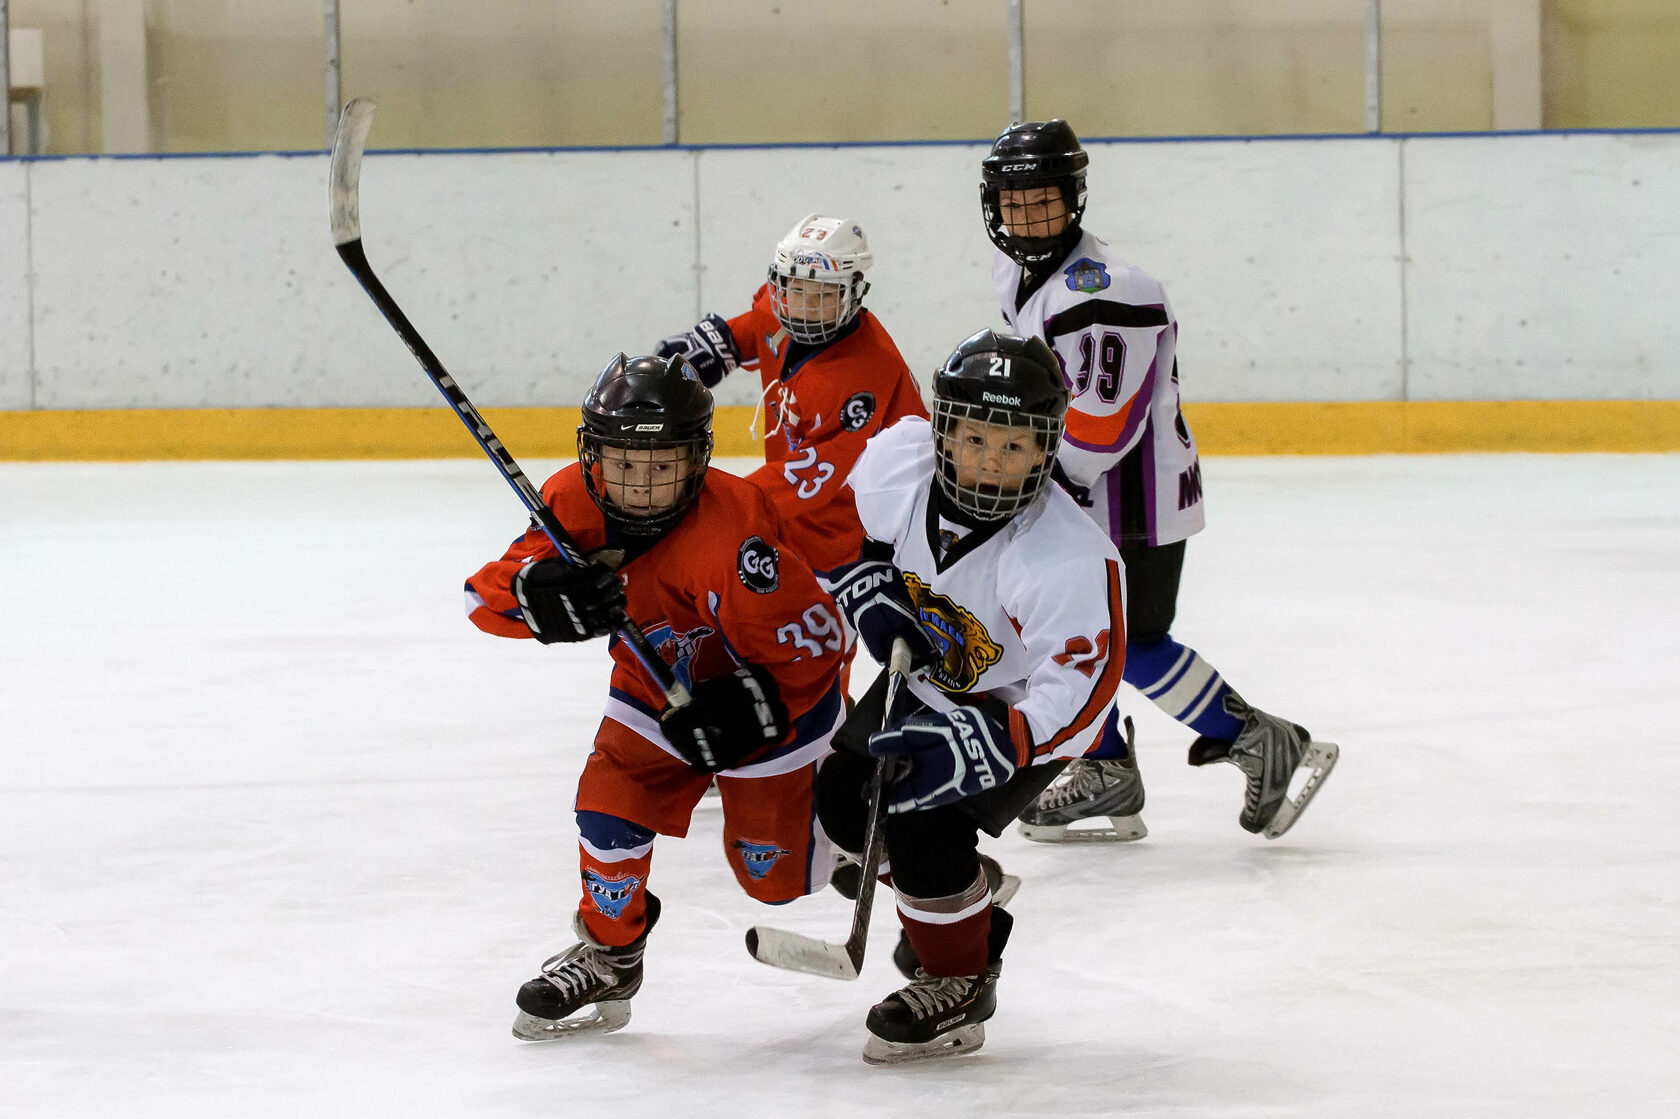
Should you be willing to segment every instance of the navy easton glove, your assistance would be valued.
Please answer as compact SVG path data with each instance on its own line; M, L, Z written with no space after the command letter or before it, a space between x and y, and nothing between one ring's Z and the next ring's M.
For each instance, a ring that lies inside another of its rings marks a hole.
M691 687L691 702L681 707L666 707L660 714L661 727L673 747L694 769L710 773L732 768L754 752L780 741L787 733L789 718L772 675L759 666L745 665L728 675L702 681Z
M910 649L912 671L940 661L941 654L921 621L901 571L889 561L866 556L855 562L835 568L828 577L833 599L877 663L887 664L894 638L903 638Z
M514 574L511 590L534 637L542 643L583 641L613 633L622 617L626 600L623 586L614 570L596 563L574 565L552 556L523 566Z
M1006 729L980 709L963 707L944 713L929 711L908 717L898 728L871 735L868 749L873 756L901 756L909 761L909 771L901 773L883 793L887 812L896 814L942 806L996 787L1008 780L1018 768L1018 752Z
M723 377L740 366L740 355L726 320L714 314L709 314L698 323L693 330L668 337L655 345L654 356L665 358L679 356L691 363L707 388L716 387Z

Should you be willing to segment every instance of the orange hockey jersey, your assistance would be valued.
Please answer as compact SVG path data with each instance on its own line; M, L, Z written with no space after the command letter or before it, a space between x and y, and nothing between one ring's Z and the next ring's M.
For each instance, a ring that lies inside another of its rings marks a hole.
M770 670L794 726L782 745L754 756L763 758L794 748L832 728L842 705L837 679L842 663L843 631L831 599L803 560L784 544L777 515L756 487L717 468L709 469L695 505L664 537L620 567L629 615L685 686L731 672L741 662ZM523 563L558 555L548 537L534 525L497 559L466 581L467 611L475 626L496 636L531 637L511 590L512 576ZM578 464L558 471L542 486L542 496L585 555L608 545L604 518L587 493ZM655 716L665 700L629 648L616 635L608 640L614 663L610 683L612 698Z
M767 284L757 290L750 311L727 321L744 366L759 370L766 412L766 465L748 476L768 496L782 517L791 546L800 551L812 568L822 573L857 558L863 539L851 493L844 483L868 439L905 416L928 416L915 380L891 338L867 309L861 310L846 333L812 353L789 340L771 309Z

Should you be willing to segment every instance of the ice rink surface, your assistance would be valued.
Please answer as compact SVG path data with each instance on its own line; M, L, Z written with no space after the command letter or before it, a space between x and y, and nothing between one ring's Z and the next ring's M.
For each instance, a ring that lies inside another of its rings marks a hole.
M1671 1116L1680 1105L1680 456L1468 456L1207 460L1210 528L1191 543L1176 629L1252 700L1342 744L1342 763L1294 832L1271 844L1239 830L1240 774L1185 766L1187 734L1134 695L1151 836L1127 847L1044 848L1010 835L985 847L1025 879L986 1048L970 1058L878 1070L859 1061L866 1008L901 983L885 951L895 935L890 905L877 912L872 958L852 985L774 971L747 958L741 934L759 920L839 939L850 908L832 893L773 910L741 896L721 858L716 807L702 806L688 840L660 840L651 884L667 904L627 1031L535 1047L510 1037L514 990L566 944L578 891L571 793L604 701L605 652L488 638L463 619L460 583L523 528L523 512L486 462L0 465L0 1114L23 1116L1180 1116Z

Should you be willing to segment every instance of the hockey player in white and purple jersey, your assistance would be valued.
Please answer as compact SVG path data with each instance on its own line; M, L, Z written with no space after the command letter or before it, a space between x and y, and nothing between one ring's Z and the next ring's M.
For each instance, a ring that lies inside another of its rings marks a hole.
M1159 281L1121 259L1106 243L1081 228L1088 157L1066 121L1015 124L1001 134L982 164L982 210L990 238L998 248L992 273L1004 319L1017 333L1045 340L1059 359L1072 392L1056 477L1117 546L1125 565L1128 603L1125 680L1177 721L1198 732L1189 754L1193 766L1227 760L1244 771L1247 788L1240 824L1273 839L1287 831L1328 775L1339 753L1335 744L1314 741L1304 728L1248 705L1198 653L1170 636L1186 540L1205 526L1197 447L1180 409L1176 319ZM1144 792L1130 743L1112 716L1101 748L1074 765L1021 816L1023 835L1040 841L1141 839ZM1069 830L1075 820L1108 816L1107 828ZM1298 769L1306 779L1292 798L1288 787Z
M976 852L977 831L999 835L1063 767L1098 744L1123 675L1125 607L1118 552L1050 477L1069 396L1056 361L1042 341L982 331L963 342L933 377L932 423L909 416L873 437L848 478L866 539L859 561L830 572L835 602L874 657L884 661L895 637L907 641L917 668L887 716L885 674L857 704L817 777L817 809L826 833L843 851L865 851L865 789L878 756L899 757L903 765L884 792L884 842L904 937L893 957L912 982L869 1011L866 1061L890 1063L973 1050L982 1040L1012 919L993 899L1003 894Z

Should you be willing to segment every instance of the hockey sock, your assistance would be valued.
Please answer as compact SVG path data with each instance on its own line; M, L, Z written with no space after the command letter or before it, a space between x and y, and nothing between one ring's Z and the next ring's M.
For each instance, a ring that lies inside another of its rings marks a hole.
M1128 645L1123 679L1175 720L1204 736L1234 742L1243 724L1226 710L1224 699L1233 691L1214 667L1201 658L1196 651L1178 643L1169 636L1151 645ZM1117 752L1109 753L1114 722L1112 716L1100 746L1089 757L1125 757L1124 742L1117 733L1112 736Z
M579 910L584 927L598 943L609 946L627 945L638 939L646 927L647 906L645 885L650 868L654 832L626 820L603 813L581 810L576 813L580 835L580 864L583 892Z
M992 921L991 889L982 872L963 893L935 898L918 898L900 892L896 897L900 919L923 970L930 976L974 976L985 970L991 955L989 943Z

